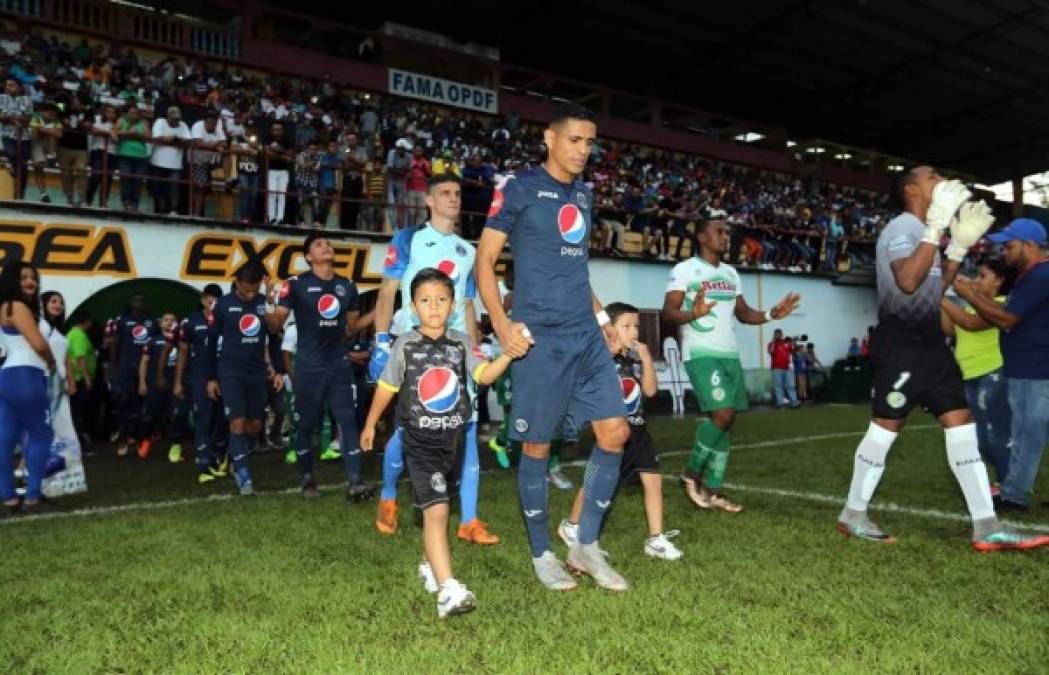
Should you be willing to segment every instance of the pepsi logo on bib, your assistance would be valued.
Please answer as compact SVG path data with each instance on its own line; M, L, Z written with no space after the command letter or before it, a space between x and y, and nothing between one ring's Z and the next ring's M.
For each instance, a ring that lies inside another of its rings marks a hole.
M329 294L324 294L317 300L317 310L321 317L325 319L333 319L337 317L341 307L341 303L335 295Z
M257 315L253 314L244 314L239 321L239 329L242 335L246 337L255 337L260 333L261 327L261 323Z
M560 234L565 241L571 244L579 244L584 238L586 234L586 221L580 209L575 204L565 204L559 209L558 216L558 223Z
M641 390L637 380L630 378L625 378L621 377L621 383L624 403L626 407L628 415L636 415L640 408L641 396Z
M419 380L418 387L419 399L424 408L432 413L441 414L450 412L455 408L459 400L459 384L457 374L452 370L445 367L431 367L425 371Z

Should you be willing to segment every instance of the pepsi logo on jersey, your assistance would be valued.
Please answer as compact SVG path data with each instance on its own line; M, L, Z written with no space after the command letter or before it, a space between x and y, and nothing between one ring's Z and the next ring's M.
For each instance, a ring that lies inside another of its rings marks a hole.
M421 429L454 429L462 425L464 421L460 414L447 414L456 410L460 396L459 378L453 370L447 367L435 366L427 369L420 377L418 383L418 394L421 405L431 416L421 415L417 423Z
M436 265L437 269L447 275L452 280L453 284L458 283L460 267L456 261L448 259L443 259Z
M585 248L578 245L585 239L587 231L586 219L578 207L573 204L565 204L559 209L557 218L559 231L562 238L569 246L561 246L561 256L577 257L585 255Z
M641 389L639 383L634 378L628 377L620 377L623 396L623 400L627 410L627 415L635 415L640 408L641 398Z
M243 337L242 342L257 342L261 329L261 322L256 314L244 314L239 318L238 327Z
M319 325L323 327L332 327L338 324L337 318L340 312L341 304L338 298L334 294L326 293L319 297L317 301L317 311L321 318Z

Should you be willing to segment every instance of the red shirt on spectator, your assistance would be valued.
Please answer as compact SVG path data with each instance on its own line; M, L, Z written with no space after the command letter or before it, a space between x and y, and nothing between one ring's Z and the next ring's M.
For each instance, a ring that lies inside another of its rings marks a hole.
M783 340L774 340L768 344L768 352L771 356L772 370L788 370L790 369L793 350L790 342Z
M412 161L406 180L406 190L411 191L426 192L431 171L431 166L429 160L422 158L415 158Z

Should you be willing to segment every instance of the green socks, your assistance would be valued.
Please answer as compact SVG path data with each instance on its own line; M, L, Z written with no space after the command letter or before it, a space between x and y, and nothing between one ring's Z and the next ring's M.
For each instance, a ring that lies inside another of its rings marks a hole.
M702 473L717 452L722 448L725 455L720 474L724 476L724 464L727 463L728 437L726 433L719 428L708 418L703 420L697 430L693 448L688 461L688 468L695 473Z

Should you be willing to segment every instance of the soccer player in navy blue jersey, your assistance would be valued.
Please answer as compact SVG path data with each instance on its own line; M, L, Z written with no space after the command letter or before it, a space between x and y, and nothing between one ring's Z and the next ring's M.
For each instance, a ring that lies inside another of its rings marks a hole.
M353 281L334 272L335 251L328 239L319 233L305 237L303 249L310 271L291 277L280 286L276 306L269 306L266 321L271 332L278 333L291 312L295 312L297 331L297 346L293 379L297 425L297 462L301 473L303 497L312 498L320 496L313 473L313 450L326 408L330 409L338 426L344 466L348 483L347 499L354 501L365 499L373 493L373 488L363 483L360 476L361 452L358 443L353 367L349 355L349 348L360 319L358 290ZM272 302L274 289L268 289L267 296Z
M282 387L283 377L275 371L274 364L280 364L279 339L268 331L264 321L266 314L265 297L258 292L266 271L259 265L247 264L236 272L235 290L219 299L214 308L208 339L209 380L207 385L209 397L216 402L221 395L230 433L230 452L236 481L241 495L254 495L254 487L248 467L248 458L253 442L262 432L268 386Z
M188 392L193 418L196 465L199 471L198 482L202 484L227 475L221 463L216 449L220 439L225 444L226 434L222 423L221 402L212 400L207 393L207 383L209 375L208 354L208 335L213 319L214 306L223 294L221 289L216 283L206 285L200 297L200 308L182 321L179 332L179 348L176 363L173 393L177 399L182 399ZM187 393L184 385L188 385Z
M145 295L136 293L130 298L126 313L113 320L108 376L110 389L116 409L115 414L120 435L117 444L117 455L123 457L133 451L141 434L141 418L143 399L139 394L138 379L141 354L147 344L160 333L159 321L149 316Z
M484 232L478 244L475 275L480 294L503 349L530 348L529 353L512 364L512 439L523 442L519 473L519 495L538 579L553 590L570 590L576 583L552 552L547 509L547 465L551 441L566 418L575 428L590 422L597 440L584 476L584 508L580 519L578 544L569 551L567 565L589 575L601 586L614 591L629 588L626 580L609 566L596 544L600 525L617 485L623 448L630 434L618 376L610 352L618 348L618 335L591 288L587 264L594 197L580 178L596 140L597 125L590 111L571 104L558 108L543 135L548 155L542 166L512 175L495 193ZM508 239L514 259L515 278L514 313L512 321L503 309L494 266Z

